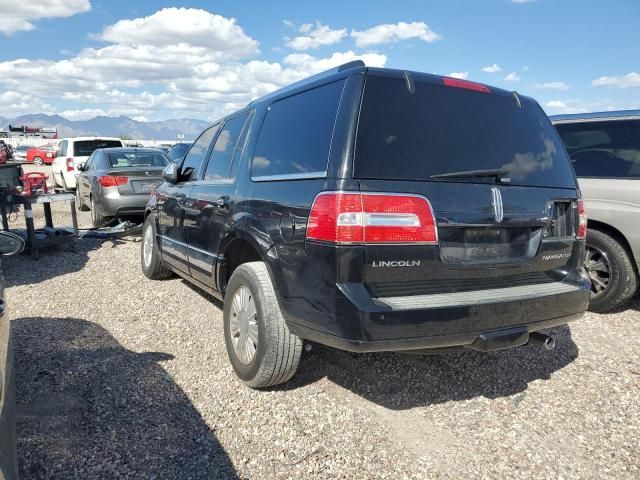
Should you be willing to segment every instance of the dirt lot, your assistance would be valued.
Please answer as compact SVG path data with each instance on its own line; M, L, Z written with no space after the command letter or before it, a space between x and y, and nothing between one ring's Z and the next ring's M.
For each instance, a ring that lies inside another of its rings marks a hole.
M588 314L582 321L554 330L559 346L550 354L534 346L491 354L469 353L430 357L383 354L355 355L317 346L305 354L296 378L283 387L257 392L244 387L234 376L224 349L220 304L178 279L155 282L147 280L139 269L139 243L82 240L77 253L53 251L34 263L26 256L6 259L3 264L11 313L16 362L20 469L23 478L256 478L462 478L466 477L579 478L640 478L640 303L637 299L628 309L607 315ZM88 224L88 214L80 214L81 223Z

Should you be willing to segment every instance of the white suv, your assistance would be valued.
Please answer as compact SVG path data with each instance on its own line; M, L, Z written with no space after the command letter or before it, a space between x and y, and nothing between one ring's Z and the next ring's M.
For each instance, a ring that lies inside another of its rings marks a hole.
M51 166L53 177L54 187L61 188L65 191L69 191L76 188L76 177L79 172L78 166L84 164L93 151L101 148L124 147L123 143L121 139L112 137L74 137L63 139L59 144L58 155L54 160Z

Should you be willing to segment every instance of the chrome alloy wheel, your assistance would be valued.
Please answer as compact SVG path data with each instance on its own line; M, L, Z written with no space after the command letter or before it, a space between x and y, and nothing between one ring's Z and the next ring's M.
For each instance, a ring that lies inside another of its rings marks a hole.
M233 347L236 355L242 364L248 365L254 360L258 346L258 327L256 306L251 292L246 286L240 286L235 292L232 300L230 322L230 331Z
M144 232L143 247L143 259L145 267L149 268L151 264L153 252L154 242L153 233L153 229L150 225Z
M586 258L585 265L591 281L591 293L590 298L593 299L601 296L608 290L611 271L611 267L608 259L606 253L592 245L588 244L586 248Z

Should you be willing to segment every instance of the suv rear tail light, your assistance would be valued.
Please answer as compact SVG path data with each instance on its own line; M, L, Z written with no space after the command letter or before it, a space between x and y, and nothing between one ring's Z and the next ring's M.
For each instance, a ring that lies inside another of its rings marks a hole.
M66 168L68 172L70 172L74 171L73 158L67 158L66 161Z
M410 243L434 244L438 242L436 225L432 209L427 199L421 196L405 194L379 194L373 193L323 192L317 196L311 209L307 230L307 239L318 240L336 243L347 243L387 244Z
M491 93L490 89L485 85L479 83L448 77L444 77L443 82L445 86L460 88L481 92L486 93Z
M577 238L582 239L586 238L587 226L587 217L584 205L584 199L578 199L577 204L578 215L579 221L578 225Z
M128 183L129 178L125 176L102 176L98 178L99 184L103 187L116 187Z

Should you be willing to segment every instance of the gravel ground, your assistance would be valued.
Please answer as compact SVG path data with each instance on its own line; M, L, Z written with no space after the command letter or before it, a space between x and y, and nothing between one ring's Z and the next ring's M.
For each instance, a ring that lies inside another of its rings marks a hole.
M426 357L391 354L351 354L317 346L304 355L298 375L286 386L258 392L244 387L233 374L224 346L220 304L181 280L149 281L139 271L139 242L81 240L77 253L57 251L43 253L38 263L24 256L4 260L16 359L19 455L22 478L199 478L489 478L500 477L563 478L640 478L640 344L635 340L640 324L640 300L625 310L606 315L588 314L583 320L554 330L559 346L551 353L534 346L490 354L470 353ZM88 225L88 214L80 213L81 224Z

